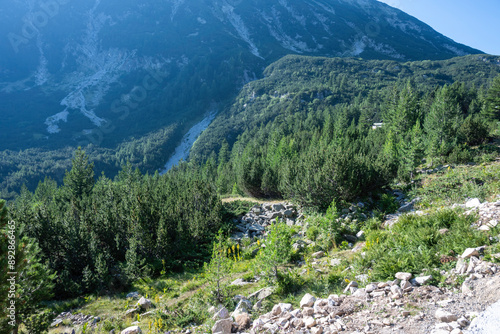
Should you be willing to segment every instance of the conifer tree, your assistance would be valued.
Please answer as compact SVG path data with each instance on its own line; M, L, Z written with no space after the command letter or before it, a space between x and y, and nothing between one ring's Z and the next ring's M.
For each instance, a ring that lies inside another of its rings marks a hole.
M458 134L458 130L461 124L461 109L452 96L453 93L448 86L445 86L438 91L424 122L424 129L426 133L427 145L427 154L432 157L442 156L448 154L451 149L455 146Z
M67 170L64 180L64 184L70 192L71 199L81 199L83 195L87 195L90 193L95 182L94 177L94 164L89 162L89 158L81 148L79 146L72 161L72 169L68 172Z
M42 333L48 328L49 322L37 320L37 314L41 309L41 302L47 300L52 297L53 282L56 276L40 259L40 249L34 241L22 235L22 226L17 225L16 221L8 221L7 212L4 201L0 201L0 253L0 281L0 328L5 329L10 329L12 333L17 334L20 324L24 324L32 333ZM15 310L12 314L7 308L14 306Z
M412 83L408 81L401 91L393 91L393 95L389 107L384 114L384 123L386 123L386 127L393 131L396 136L400 139L402 135L409 131L420 117L419 97Z
M229 296L230 291L229 290L230 281L228 277L232 267L232 263L226 253L226 244L223 237L222 231L219 231L217 238L213 243L211 261L204 264L204 273L209 286L209 289L212 293L212 298L214 302L220 303L224 304Z
M487 103L486 110L487 117L492 120L500 120L500 74L494 80L488 92L486 99Z
M279 267L289 261L291 253L291 236L285 223L276 221L270 227L264 247L259 252L259 261L255 262L258 266L257 271L262 271L265 275L265 279L271 283L279 283L280 277L280 272Z

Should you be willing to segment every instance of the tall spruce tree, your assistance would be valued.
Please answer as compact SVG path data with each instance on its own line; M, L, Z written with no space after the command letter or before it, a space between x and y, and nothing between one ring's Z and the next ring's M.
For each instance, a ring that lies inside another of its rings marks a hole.
M72 169L68 172L67 170L64 180L64 184L69 191L71 199L81 199L84 195L88 195L90 193L95 182L94 177L94 164L89 162L89 158L81 148L79 146L72 161Z
M426 133L427 154L431 157L435 157L448 154L455 145L457 140L458 132L462 120L460 107L453 97L453 91L446 85L436 92L436 96L424 121L424 129Z
M491 120L500 120L500 74L494 80L488 92L486 100L487 102L486 111L487 117Z

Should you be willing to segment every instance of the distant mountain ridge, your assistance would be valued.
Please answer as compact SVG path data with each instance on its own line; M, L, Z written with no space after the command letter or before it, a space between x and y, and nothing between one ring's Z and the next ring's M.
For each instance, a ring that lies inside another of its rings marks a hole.
M478 50L454 42L413 17L376 0L271 0L170 0L159 2L150 0L134 1L95 0L82 2L63 0L19 0L0 7L0 51L0 98L4 102L0 108L3 119L0 125L1 148L15 150L33 148L48 150L89 145L115 150L118 145L160 133L166 134L145 160L167 160L184 133L209 111L223 109L246 83L261 78L265 68L273 62L289 54L332 57L355 57L404 61L431 59L446 59L459 55L482 53ZM164 165L157 163L155 169Z

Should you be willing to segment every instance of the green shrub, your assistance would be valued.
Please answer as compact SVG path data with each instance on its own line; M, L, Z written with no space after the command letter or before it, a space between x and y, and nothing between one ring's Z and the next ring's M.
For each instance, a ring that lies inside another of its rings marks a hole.
M400 217L399 221L388 231L373 230L369 231L366 236L365 257L358 256L355 261L357 265L371 268L373 278L382 280L393 278L395 273L401 271L420 274L422 270L441 266L441 257L453 254L461 254L466 248L489 244L488 235L476 230L471 227L474 217L461 215L455 211L447 209L439 211L428 216L407 215ZM439 230L445 228L450 230L447 234L440 234Z
M306 235L310 240L315 241L317 238L320 232L318 227L316 226L310 226L307 230Z
M296 272L278 272L277 286L276 293L283 296L295 293L299 291L302 287L304 283L304 279Z
M486 124L478 117L468 116L459 128L458 135L461 141L470 146L478 145L484 143L487 139L488 133L489 135L489 130Z
M376 204L376 208L383 213L387 214L392 213L393 213L399 208L399 204L396 198L392 195L384 193L377 202Z

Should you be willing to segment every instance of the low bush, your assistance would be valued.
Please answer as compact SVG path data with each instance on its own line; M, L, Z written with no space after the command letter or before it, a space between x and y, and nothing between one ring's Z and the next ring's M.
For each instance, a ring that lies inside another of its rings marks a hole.
M393 226L391 230L372 230L367 233L364 257L358 256L355 260L356 264L372 270L372 277L379 280L392 279L396 272L404 271L419 275L425 269L431 269L440 266L443 259L455 256L462 253L467 247L475 247L489 244L488 235L471 227L474 217L461 215L456 211L447 209L438 211L428 216L407 215L400 217L398 223ZM446 234L443 229L447 229Z

